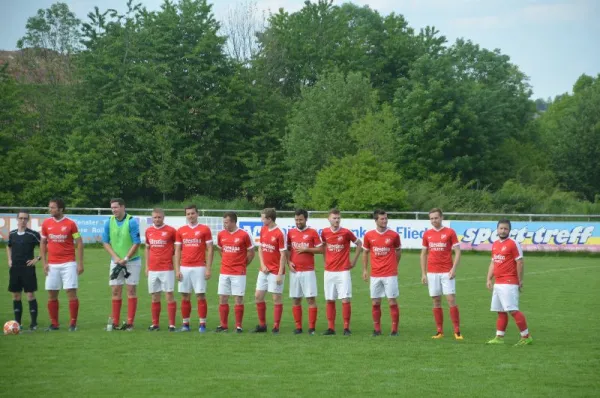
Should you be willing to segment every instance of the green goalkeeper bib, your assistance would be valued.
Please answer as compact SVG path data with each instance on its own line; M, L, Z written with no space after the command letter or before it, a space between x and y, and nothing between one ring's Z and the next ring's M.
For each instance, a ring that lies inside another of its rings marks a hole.
M130 222L131 217L128 213L119 227L115 216L111 216L110 221L110 243L113 249L121 259L122 258L126 257L133 244L130 234L129 222ZM139 249L130 257L134 258L139 256Z

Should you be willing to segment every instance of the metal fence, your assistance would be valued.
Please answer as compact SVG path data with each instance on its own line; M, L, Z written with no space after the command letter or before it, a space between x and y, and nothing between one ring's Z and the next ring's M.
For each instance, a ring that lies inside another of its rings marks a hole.
M546 214L524 213L476 213L454 212L444 212L444 218L449 219L476 220L485 220L503 218L507 218L516 221L600 221L600 214ZM204 209L199 209L200 216L219 216L228 211L233 211L242 216L254 217L260 215L261 210ZM387 213L393 218L414 219L416 220L428 218L428 211L391 211ZM82 214L111 214L111 208L70 207L67 211ZM46 213L48 207L22 207L0 206L0 212L13 213L19 210L27 210L31 212ZM341 215L363 218L371 217L372 212L366 211L341 211ZM132 214L150 214L153 209L149 208L127 208L127 211ZM308 211L309 216L326 217L329 211L314 210ZM170 214L177 213L182 216L185 213L183 208L175 209L170 209L164 208L165 213ZM294 210L277 210L278 214L282 216L294 216Z

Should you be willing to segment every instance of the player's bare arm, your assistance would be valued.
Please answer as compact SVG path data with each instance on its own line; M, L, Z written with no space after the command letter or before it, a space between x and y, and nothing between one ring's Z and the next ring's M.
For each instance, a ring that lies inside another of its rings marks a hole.
M148 265L149 261L149 253L150 245L147 241L144 250L145 256L145 271L147 277L149 273Z
M174 263L175 275L178 281L182 281L182 275L180 270L181 254L182 249L181 244L176 244L175 247Z
M48 276L49 268L49 266L47 260L47 238L43 238L41 239L40 248L40 253L42 258L42 262L44 270L45 275Z
M421 280L423 284L427 285L427 261L428 249L426 248L422 248L420 256L420 263L422 274L422 276Z
M246 259L246 266L248 266L253 260L255 256L255 254L254 247L252 247L247 250Z
M281 253L280 258L280 264L278 274L276 280L277 284L280 285L283 283L283 276L285 269L287 261L287 255L284 254L287 253L287 250L284 250L284 253Z
M516 260L517 272L519 280L519 290L521 290L523 286L524 268L524 263L523 259L518 259L520 260Z
M286 259L287 257L288 266L290 270L290 272L294 273L296 272L295 265L291 260L291 252L288 246L288 250L285 253Z
M34 254L34 258L29 260L26 262L26 266L34 266L41 260L41 256L35 256ZM11 264L10 261L9 264Z
M363 251L362 254L362 263L363 269L362 276L364 281L366 282L368 280L368 276L369 256L369 252L367 251Z
M486 284L487 288L491 290L493 288L494 268L494 264L493 260L492 260L488 269L487 280Z
M208 243L207 246L207 257L206 264L205 279L208 280L212 277L211 276L212 265L214 258L214 246L212 243Z
M320 246L312 248L307 247L305 248L296 248L295 250L298 254L305 253L320 254L324 252L324 247L325 246L321 245Z
M457 269L460 263L461 255L461 250L459 245L455 245L453 249L454 251L454 261L453 266L449 273L449 279L453 279L455 278Z
M264 273L269 273L269 270L264 264L261 245L258 248L258 252L260 267L260 271ZM248 263L249 265L249 262Z
M12 262L11 257L12 259L11 252L11 248L8 246L6 246L6 250L8 261L8 267L11 268L12 266Z
M363 250L362 249L362 243L360 239L358 239L355 243L356 247L356 251L355 256L352 262L351 267L352 268L354 268Z
M81 275L84 271L84 248L83 241L81 237L77 237L79 238L75 239L75 243L77 247L77 271L78 275Z
M397 266L399 267L400 262L401 258L401 254L402 252L401 248L396 248L398 249L395 249L397 261Z

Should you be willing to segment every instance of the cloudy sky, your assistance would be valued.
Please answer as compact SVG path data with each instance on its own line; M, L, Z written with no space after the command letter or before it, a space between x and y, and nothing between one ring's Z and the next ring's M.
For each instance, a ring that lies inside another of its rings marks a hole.
M417 29L432 24L452 42L457 38L464 37L490 49L498 48L510 57L530 79L535 98L540 97L546 98L570 91L575 80L583 73L595 76L600 73L600 0L353 0L354 4L367 5L383 14L392 12L403 14L411 26ZM10 50L15 49L17 40L24 35L27 18L35 14L37 9L48 7L57 0L0 0L0 49ZM95 5L102 4L101 10L107 8L125 9L126 0L62 0L82 19L86 19L86 15ZM305 0L256 0L259 10L276 11L281 8L294 12L303 6ZM216 19L224 20L230 8L235 7L240 0L213 0ZM159 8L163 0L136 0L152 10ZM333 1L338 5L344 1Z

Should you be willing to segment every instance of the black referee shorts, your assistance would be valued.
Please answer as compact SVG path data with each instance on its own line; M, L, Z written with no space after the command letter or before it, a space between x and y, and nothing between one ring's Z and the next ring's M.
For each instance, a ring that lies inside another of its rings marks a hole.
M19 293L23 291L27 293L37 291L37 282L36 271L34 266L29 266L21 265L23 266L13 265L9 270L9 280L8 291L14 293Z

